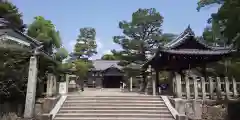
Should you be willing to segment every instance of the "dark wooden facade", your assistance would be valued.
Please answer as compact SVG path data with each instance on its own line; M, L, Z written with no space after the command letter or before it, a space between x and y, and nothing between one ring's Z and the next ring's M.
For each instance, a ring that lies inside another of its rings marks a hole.
M119 88L120 86L120 82L123 81L124 77L124 73L121 69L121 67L117 65L119 61L103 60L94 60L93 63L94 68L90 70L89 69L88 78L86 82L86 83L88 87L105 88Z

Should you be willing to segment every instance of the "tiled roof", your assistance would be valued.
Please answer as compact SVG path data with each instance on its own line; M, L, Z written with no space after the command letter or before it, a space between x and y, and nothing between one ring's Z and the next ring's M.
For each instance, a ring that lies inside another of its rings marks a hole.
M25 34L18 30L13 28L14 27L11 27L10 23L3 18L0 18L0 34L1 34L3 33L13 37L15 37L23 40L25 38L26 41L27 39L27 42L32 43L36 48L36 46L40 46L41 44L42 43L37 40Z
M93 63L94 69L97 70L105 70L110 67L115 67L119 69L122 69L122 67L117 64L121 61L115 60L94 60L92 61Z
M180 49L176 50L170 49L172 50L162 50L162 52L170 53L175 54L187 54L191 55L189 54L194 55L194 54L201 55L217 55L226 54L231 52L231 50L219 50L215 51L211 50L206 50L192 49Z

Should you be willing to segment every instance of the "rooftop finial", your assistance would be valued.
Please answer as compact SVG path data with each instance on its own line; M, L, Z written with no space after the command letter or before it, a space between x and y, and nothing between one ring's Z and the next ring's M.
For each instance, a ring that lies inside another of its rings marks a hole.
M187 34L194 36L195 35L190 26L190 23L185 31L185 33L189 33Z

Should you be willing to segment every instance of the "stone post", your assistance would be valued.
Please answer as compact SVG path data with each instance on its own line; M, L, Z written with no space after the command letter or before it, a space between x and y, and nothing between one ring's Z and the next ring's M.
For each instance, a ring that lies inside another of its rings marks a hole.
M47 77L47 96L50 97L53 95L53 74L49 73Z
M63 95L67 94L68 92L69 76L68 74L64 74L66 75L64 77L66 78L60 78L65 80L63 82L62 80L59 84L59 93Z
M69 74L66 74L66 93L68 93L69 80Z
M156 80L154 79L156 79L155 75L156 75L155 71L153 71L152 78L152 84L153 96L157 95L156 94Z
M184 100L180 98L175 98L174 100L173 98L173 103L174 107L178 112L180 115L185 115L186 109L185 111L186 100Z
M174 79L176 87L175 85L176 89L176 90L175 93L176 91L176 96L177 98L181 98L182 96L182 86L181 75L177 73L175 73L175 79Z
M57 93L57 79L55 75L53 75L53 95L56 95Z
M28 76L27 91L26 96L25 109L24 114L24 118L31 119L33 118L35 109L35 101L36 91L37 75L38 70L37 69L37 56L34 56L30 57L29 71Z
M131 76L129 80L130 86L130 92L132 92L132 78Z

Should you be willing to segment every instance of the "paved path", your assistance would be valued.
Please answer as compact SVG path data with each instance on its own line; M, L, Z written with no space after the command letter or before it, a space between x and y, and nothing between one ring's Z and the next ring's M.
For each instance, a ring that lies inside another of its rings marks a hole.
M149 95L145 95L134 92L123 92L119 90L121 89L117 88L118 89L112 88L101 89L91 88L85 88L83 92L79 92L81 91L77 92L71 93L68 95L73 95L88 96L142 96L140 95L144 96L148 96Z

